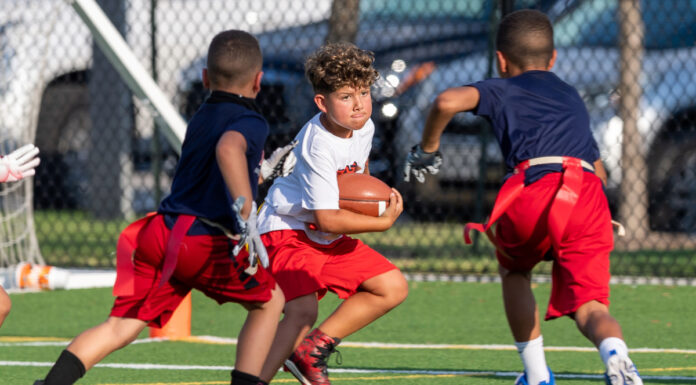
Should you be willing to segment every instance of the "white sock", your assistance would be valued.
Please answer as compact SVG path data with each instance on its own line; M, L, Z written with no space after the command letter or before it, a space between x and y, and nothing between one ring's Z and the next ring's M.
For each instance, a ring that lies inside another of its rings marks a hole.
M600 356L605 365L606 365L609 358L612 354L616 354L621 356L628 357L628 350L627 346L623 340L619 338L615 337L610 337L603 340L602 341L599 346L599 350Z
M525 342L515 342L515 346L517 347L520 357L524 366L527 377L527 381L530 385L534 384L538 384L542 381L548 381L550 380L548 368L545 360L545 356L543 348L543 337L539 336L538 338Z

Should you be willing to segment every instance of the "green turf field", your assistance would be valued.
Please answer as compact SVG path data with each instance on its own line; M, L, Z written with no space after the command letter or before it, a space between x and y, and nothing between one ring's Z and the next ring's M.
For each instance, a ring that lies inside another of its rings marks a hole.
M353 385L362 384L504 384L511 385L521 366L506 325L499 296L500 286L494 283L411 282L409 298L402 305L372 325L350 337L340 346L342 365L335 365L335 355L331 357L330 366L332 381L337 384ZM244 319L243 308L233 304L221 306L195 291L193 298L192 335L223 337L220 341L160 342L142 341L112 354L83 378L80 384L229 384L229 371L234 360L235 346L229 341L235 337ZM633 349L632 358L649 384L696 384L696 287L640 286L614 285L612 289L612 312L622 325L629 348ZM32 384L34 380L43 377L68 340L83 330L106 319L112 300L109 289L81 290L12 294L13 311L0 331L0 384ZM602 365L598 355L576 329L570 319L560 319L542 324L549 365L556 375L558 384L601 384ZM335 296L328 295L321 303L321 320L339 303ZM535 289L538 301L545 307L550 285L542 284ZM273 383L298 383L290 375L281 372ZM366 346L359 343L380 343Z

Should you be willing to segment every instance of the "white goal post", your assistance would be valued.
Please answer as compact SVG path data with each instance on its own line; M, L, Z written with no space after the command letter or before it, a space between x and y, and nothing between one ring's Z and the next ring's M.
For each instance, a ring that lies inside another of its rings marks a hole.
M162 128L162 132L175 151L180 154L182 143L185 135L186 123L182 117L137 58L124 39L105 14L95 0L63 0L71 6L88 27L94 40L135 96L150 108ZM39 249L33 216L33 181L29 179L14 183L7 183L0 185L0 285L8 286L13 283L14 267L23 262L42 265L45 263ZM7 153L14 149L12 144L2 142L0 146L0 155ZM20 145L34 140L33 134L26 133L21 139ZM47 23L49 32L56 20L50 18Z
M182 144L186 129L186 123L137 58L124 39L102 10L95 0L66 0L76 11L89 28L96 43L136 97L145 102L154 112L156 118L162 125L164 135L175 150L180 154Z

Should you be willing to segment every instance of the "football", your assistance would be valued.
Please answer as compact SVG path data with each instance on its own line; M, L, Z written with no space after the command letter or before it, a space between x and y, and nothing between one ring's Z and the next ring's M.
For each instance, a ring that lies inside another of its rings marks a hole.
M391 189L387 184L372 176L360 173L346 173L338 176L339 200L339 208L349 210L358 213L371 216L378 216L382 215L388 206Z

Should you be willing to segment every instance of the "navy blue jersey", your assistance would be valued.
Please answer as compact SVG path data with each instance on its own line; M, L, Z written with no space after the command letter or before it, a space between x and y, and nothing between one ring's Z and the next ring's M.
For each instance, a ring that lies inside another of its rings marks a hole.
M501 148L509 174L521 161L542 156L568 156L582 159L592 164L599 158L599 150L590 130L589 116L583 101L576 90L549 71L529 71L514 77L505 79L495 78L470 84L480 92L480 101L473 113L489 119ZM547 173L562 171L561 165L536 165L526 172L525 184L533 183Z
M160 204L158 212L166 214L187 214L211 220L237 233L237 229L235 215L231 207L233 200L225 183L216 158L216 146L222 135L228 131L239 131L246 140L247 145L246 156L249 181L254 199L257 193L259 165L262 158L264 144L269 131L267 121L256 111L253 100L215 90L192 118L188 125L180 159L175 172L170 194ZM197 222L188 233L197 232L194 227L207 227Z

